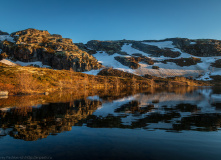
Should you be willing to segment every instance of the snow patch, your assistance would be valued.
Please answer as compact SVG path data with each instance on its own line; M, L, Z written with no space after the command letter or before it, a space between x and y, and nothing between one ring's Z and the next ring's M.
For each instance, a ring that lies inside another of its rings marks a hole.
M132 44L127 44L129 45L125 44L124 44L121 49L122 52L126 52L127 54L131 55L135 53L138 53L144 55L142 56L147 56L148 58L149 54L146 53L138 50L134 48L132 48Z
M37 65L41 67L42 68L50 68L50 66L46 65L42 65L44 64L40 61L31 62L27 62L15 61L17 62L13 62L22 66L24 66Z
M19 65L24 66L37 65L42 68L49 68L51 67L47 65L43 65L43 63L39 61L33 62L27 62L15 61L15 62L9 59L4 59L0 61L2 63L3 63L7 65L14 66Z
M91 75L96 75L103 69L99 69L97 70L93 70L82 72L83 73Z
M192 45L196 44L196 42L190 42L191 46Z
M13 43L15 42L13 37L12 37L9 35L0 35L0 41L4 41L5 40L9 41Z
M105 52L97 51L97 53L93 55L98 61L98 62L102 63L103 66L108 67L113 67L115 69L121 70L126 72L133 73L133 69L131 69L127 66L122 65L121 63L114 59L116 58L113 57L119 56L123 56L121 55L116 53L112 55L110 55ZM96 71L98 74L99 70L92 70L94 71L89 72L91 71L86 71L91 74L96 74Z
M87 99L90 100L100 100L100 99L98 95L94 95L96 96L88 96Z

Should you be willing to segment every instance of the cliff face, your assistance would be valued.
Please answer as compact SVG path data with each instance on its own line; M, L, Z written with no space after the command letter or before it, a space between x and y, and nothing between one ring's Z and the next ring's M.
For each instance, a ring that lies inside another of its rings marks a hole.
M78 71L80 72L84 71L88 71L92 69L99 69L101 66L95 58L91 55L84 51L80 49L73 43L71 39L64 38L60 35L54 34L51 35L48 31L44 31L33 29L29 29L25 30L12 33L10 36L14 38L14 43L6 40L0 42L0 49L8 54L8 55L16 60L27 62L41 61L43 64L48 65L55 69L68 69L72 68L74 71Z

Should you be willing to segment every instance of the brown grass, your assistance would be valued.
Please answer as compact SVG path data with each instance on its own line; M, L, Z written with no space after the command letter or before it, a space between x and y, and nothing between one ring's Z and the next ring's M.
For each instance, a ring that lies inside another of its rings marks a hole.
M56 70L43 68L29 67L13 66L8 66L0 63L0 90L5 90L9 91L9 94L37 94L47 92L53 92L57 90L73 89L77 91L86 90L90 90L103 89L105 90L113 88L146 88L151 86L156 87L168 86L168 81L177 82L181 82L179 85L191 85L196 86L209 85L200 81L196 81L190 80L185 78L182 80L178 78L174 79L170 78L166 79L165 78L153 77L151 79L143 77L138 76L118 70L110 69L105 70L102 75L95 76L82 73L65 70ZM178 83L170 83L170 85L174 85L178 86Z

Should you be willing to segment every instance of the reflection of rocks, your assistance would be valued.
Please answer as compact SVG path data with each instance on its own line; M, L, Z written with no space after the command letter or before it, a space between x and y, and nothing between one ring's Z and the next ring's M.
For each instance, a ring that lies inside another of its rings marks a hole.
M198 109L197 105L187 104L181 104L183 103L179 104L172 108L167 108L167 106L165 107L164 108L165 111L173 111L188 112L193 112L200 111L200 109Z
M210 131L219 130L217 129L221 127L221 114L211 113L207 113L209 114L200 114L192 115L188 117L183 117L179 123L173 125L173 129L176 130L195 130Z
M90 115L92 116L89 116L86 123L87 127L96 128L127 128L127 127L123 125L121 121L121 117L119 116L115 116L109 115L105 117L98 117L94 115Z
M164 114L160 113L151 113L147 115L143 118L136 118L138 119L132 121L130 125L124 125L122 121L122 119L127 117L127 115L120 115L116 116L112 115L109 115L105 117L98 117L94 115L88 117L87 125L88 127L97 128L135 128L156 129L161 129L174 131L189 130L213 131L221 127L221 115L219 114L200 114L192 115L185 117L181 117L182 110L181 113L177 112L176 110L168 109ZM158 127L157 126L158 123L171 124L170 128ZM121 107L122 111L124 110L126 114L129 108L125 108L127 109ZM154 128L151 128L147 127L151 124L156 124ZM140 112L142 114L147 112ZM187 113L187 110L183 111ZM180 120L174 120L176 119L182 119Z
M169 93L164 92L154 93L149 93L136 95L131 101L121 105L113 110L111 115L103 116L98 115L88 116L90 123L86 123L88 127L99 128L128 128L132 129L137 128L143 128L148 130L159 129L171 131L192 130L210 131L219 130L221 123L221 118L220 114L211 113L207 114L208 110L213 111L215 109L211 106L219 106L221 103L215 103L211 104L206 108L202 108L202 105L208 103L207 98L201 93L206 92L203 90L189 90L190 93L179 92Z
M29 141L47 137L49 135L55 135L64 131L70 131L73 126L85 126L93 128L126 128L131 129L142 128L148 130L162 129L168 131L196 130L199 131L211 131L218 130L221 126L221 113L213 113L210 111L219 112L213 108L221 106L219 102L211 102L205 97L209 93L213 94L213 91L206 92L205 90L200 89L195 91L194 89L186 89L187 93L183 93L184 89L176 91L177 90L171 88L169 93L161 90L157 91L150 90L144 94L135 94L135 92L128 92L124 91L113 94L103 95L99 97L103 104L103 106L97 110L102 103L96 100L83 99L72 102L60 103L53 103L45 104L40 107L30 107L4 108L0 110L1 121L0 122L0 135L3 136L9 135L15 138ZM105 102L108 101L108 112L105 112ZM216 87L215 93L220 93ZM205 104L211 106L203 107ZM113 107L109 105L113 103Z
M101 103L98 101L82 100L78 100L71 103L57 103L53 104L45 105L39 108L25 107L13 108L6 112L0 110L1 120L0 124L2 129L4 130L8 128L13 128L8 134L17 139L23 139L29 141L37 140L42 138L46 138L49 134L56 134L65 131L70 131L72 127L78 123L78 121L87 118L87 116L92 114L99 106Z
M115 110L116 113L121 112L129 112L133 113L137 111L138 111L139 106L139 102L137 101L132 101L128 103L123 105L116 109Z
M215 109L221 110L221 103L215 103L211 104L215 107L217 108Z
M174 112L168 112L164 114L156 113L152 113L144 118L138 119L137 121L133 122L132 121L132 126L136 128L138 127L138 128L142 127L146 127L151 123L160 123L158 122L170 123L172 119L176 118L180 118L181 114L180 116L180 113Z
M128 103L123 105L116 109L115 108L115 113L131 113L135 114L135 113L137 114L138 113L142 114L150 112L153 108L154 110L154 105L148 105L144 107L140 107L140 103L137 101L132 101Z
M144 118L140 118L135 121L132 122L131 125L124 125L122 121L122 118L128 117L125 115L121 115L117 116L109 115L105 117L98 117L94 115L88 117L88 121L87 125L88 127L97 128L144 128L142 127L146 128L150 123L157 123L159 122L170 123L170 119L171 120L174 118L179 118L180 116L180 114L175 112L170 112L166 114L164 114L152 113Z

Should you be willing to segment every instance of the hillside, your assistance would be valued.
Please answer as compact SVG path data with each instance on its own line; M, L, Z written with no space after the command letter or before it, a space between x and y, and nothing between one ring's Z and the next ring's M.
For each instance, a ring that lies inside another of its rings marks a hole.
M0 62L0 91L8 91L9 95L28 94L47 94L51 92L67 90L81 92L96 92L97 90L110 91L114 89L120 90L125 89L135 89L158 88L166 87L189 86L201 86L210 85L210 84L199 81L189 79L182 77L167 78L151 77L148 74L143 77L139 76L129 73L114 69L104 69L100 71L99 75L89 75L84 73L76 72L68 70L55 70L47 68L40 68L31 66L27 67L16 65L7 65Z
M86 45L81 44L77 44L81 49L86 51L93 50L92 55L103 65L107 67L111 67L131 73L138 75L144 75L146 74L159 77L172 77L177 76L192 77L199 80L212 80L211 76L212 77L219 75L220 77L221 73L220 65L221 53L220 49L221 47L221 41L217 40L193 40L181 38L171 38L173 39L158 40L160 41L155 40L135 41L128 40L112 41L89 41ZM92 74L96 74L99 72L94 70L85 73Z
M0 92L5 90L10 92L8 93L12 95L15 94L36 94L48 92L52 92L60 90L64 90L68 89L78 91L78 92L88 90L88 91L93 90L93 91L102 89L105 90L116 88L146 88L151 86L151 80L145 79L141 79L137 80L130 78L126 77L110 76L98 76L88 75L83 73L66 70L56 70L45 68L32 67L32 66L28 67L24 67L16 65L17 66L12 66L0 63Z

